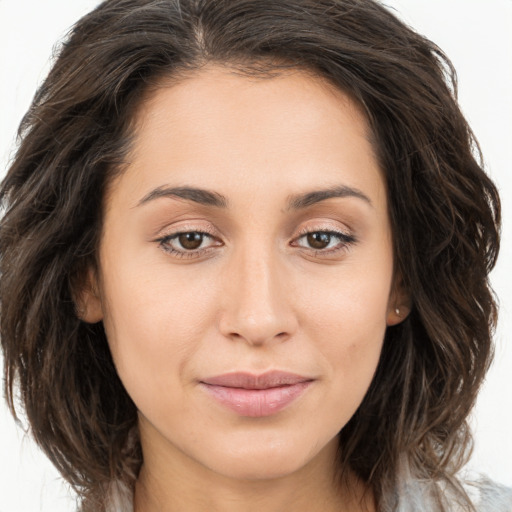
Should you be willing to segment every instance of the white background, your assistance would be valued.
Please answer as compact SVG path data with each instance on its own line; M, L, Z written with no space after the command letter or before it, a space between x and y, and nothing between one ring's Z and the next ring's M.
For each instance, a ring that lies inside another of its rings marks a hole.
M500 321L496 338L496 359L481 394L473 417L476 445L470 468L487 474L495 480L512 486L512 279L511 275L512 265L512 176L512 0L387 0L387 5L394 7L405 21L438 44L450 57L458 70L460 103L481 144L489 172L500 188L503 204L504 221L502 250L499 263L492 275L492 281L501 303ZM21 117L28 107L37 86L47 73L54 45L74 22L97 4L97 0L0 0L0 178L3 174L14 146L15 133ZM56 472L22 431L16 428L6 408L0 398L0 512L70 512L74 510L73 500Z

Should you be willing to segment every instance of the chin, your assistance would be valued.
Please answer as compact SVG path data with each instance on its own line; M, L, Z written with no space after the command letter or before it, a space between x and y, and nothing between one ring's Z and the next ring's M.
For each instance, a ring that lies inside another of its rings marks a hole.
M284 441L262 442L237 447L233 446L220 452L210 454L213 463L207 465L215 472L229 478L254 481L261 480L268 480L284 478L314 465L326 457L334 457L338 443L337 437L325 445L317 442L311 443L304 442L300 443L293 439L288 439ZM324 445L319 451L318 447Z
M223 465L218 465L213 469L216 473L221 474L227 478L238 480L256 481L275 480L284 478L299 471L305 464L299 462L295 463L290 463L290 461L281 459L274 461L269 461L269 457L262 457L255 460L248 461L246 460L236 461L232 460L228 461Z

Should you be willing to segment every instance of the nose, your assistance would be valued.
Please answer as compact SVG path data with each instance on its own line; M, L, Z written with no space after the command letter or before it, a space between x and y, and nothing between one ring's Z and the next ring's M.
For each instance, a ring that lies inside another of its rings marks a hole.
M255 346L288 339L295 333L297 326L297 320L293 305L293 290L277 257L273 256L271 250L260 249L259 251L239 251L227 265L224 285L222 286L223 304L220 315L220 329L223 335L234 340L242 340L251 345Z

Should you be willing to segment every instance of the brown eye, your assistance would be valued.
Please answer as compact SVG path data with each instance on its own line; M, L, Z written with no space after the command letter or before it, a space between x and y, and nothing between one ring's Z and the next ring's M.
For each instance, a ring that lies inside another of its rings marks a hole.
M352 234L344 233L340 231L322 230L315 231L305 232L303 234L293 241L291 245L315 252L315 256L333 257L346 250L358 241L356 239Z
M200 231L182 231L155 240L164 251L177 258L197 258L208 253L215 248L223 245L221 241L206 232Z
M193 250L197 249L202 245L204 236L203 233L195 232L187 232L185 233L181 233L178 237L178 241L181 246L185 249L189 250Z
M324 232L313 232L308 234L307 235L307 240L308 244L311 248L318 249L323 249L329 246L331 239L331 234Z

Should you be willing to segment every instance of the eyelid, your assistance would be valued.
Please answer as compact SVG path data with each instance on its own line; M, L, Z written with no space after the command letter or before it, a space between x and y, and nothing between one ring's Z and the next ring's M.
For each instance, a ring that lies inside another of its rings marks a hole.
M310 223L305 225L300 228L294 238L295 239L308 234L321 232L334 234L348 240L355 241L356 238L353 229L346 226L342 227L338 225L333 225L332 223L320 220L319 221Z
M156 235L155 242L159 239L165 238L169 238L175 235L192 232L204 233L214 238L218 238L219 234L218 231L210 226L200 225L193 223L185 224L174 225L170 227L168 226L160 230L159 234Z
M317 225L310 227L302 227L299 231L296 237L298 237L312 233L321 232L332 233L337 234L341 236L348 237L353 237L354 235L347 229L342 229L338 227L334 227L329 225Z

